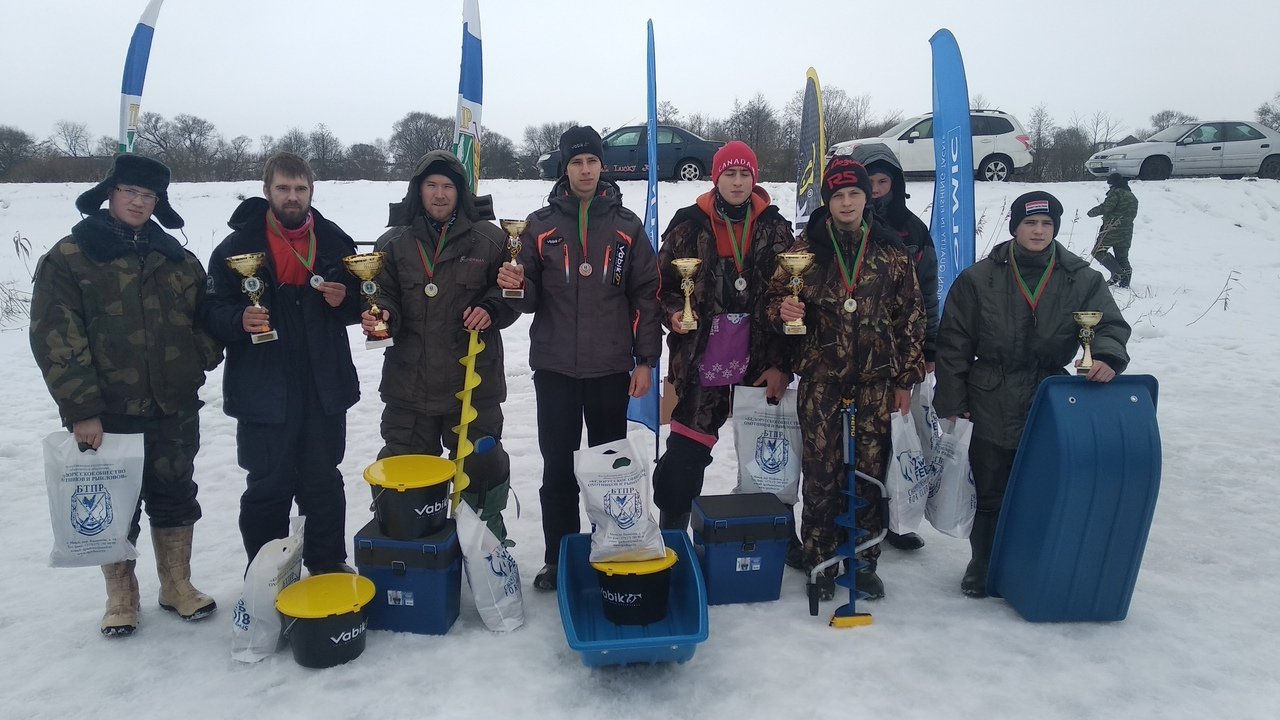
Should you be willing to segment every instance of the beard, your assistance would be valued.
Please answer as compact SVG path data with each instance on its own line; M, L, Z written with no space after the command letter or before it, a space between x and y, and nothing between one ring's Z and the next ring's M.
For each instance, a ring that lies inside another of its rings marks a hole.
M273 213L283 226L290 229L295 229L301 226L305 221L309 212L309 208L300 203L295 202L282 205L274 203L269 203Z

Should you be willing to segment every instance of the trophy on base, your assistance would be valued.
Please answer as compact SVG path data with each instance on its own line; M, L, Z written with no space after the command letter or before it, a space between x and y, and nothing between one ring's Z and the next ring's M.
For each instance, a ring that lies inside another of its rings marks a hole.
M800 302L799 296L804 286L802 276L811 265L814 259L814 254L807 252L781 253L777 256L784 269L792 275L787 284L792 293L792 297L796 302ZM802 335L808 333L802 319L784 322L784 335Z
M253 307L263 309L259 301L265 287L263 281L255 275L265 261L266 257L264 252L254 252L227 257L225 262L231 269L242 277L241 288L244 293L248 295ZM263 331L251 334L251 343L258 344L278 340L278 332L270 328L269 323Z
M375 279L380 273L385 260L385 252L372 252L347 256L342 259L343 264L350 273L361 280L360 291L369 304L369 311L377 320L374 331L367 334L365 349L375 349L393 345L393 339L390 337L386 323L381 319L382 311L376 304L376 298L379 288Z
M697 330L698 323L691 306L691 298L695 285L693 278L702 260L695 258L678 258L671 262L682 278L680 286L684 294L684 305L680 326L682 330L687 331Z
M1095 311L1080 311L1072 313L1074 320L1081 328L1078 334L1084 350L1084 356L1077 369L1077 375L1085 375L1093 368L1093 360L1091 352L1091 342L1095 334L1094 328L1102 318L1103 313Z
M521 249L521 244L519 237L527 227L528 222L524 220L504 219L499 221L502 228L508 235L506 247L507 251L510 256L510 262L511 266L517 266L516 259ZM512 289L503 288L501 297L516 299L524 298L525 294L523 287Z

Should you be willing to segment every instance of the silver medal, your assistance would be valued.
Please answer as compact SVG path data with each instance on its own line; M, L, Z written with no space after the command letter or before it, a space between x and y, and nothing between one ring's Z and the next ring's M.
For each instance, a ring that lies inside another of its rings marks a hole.
M579 273L583 278L588 277L592 274L593 270L592 265L588 262L584 262L580 264L578 268Z
M424 289L425 295L428 297L435 297L438 293L438 286L433 283L428 283Z
M313 274L310 278L309 283L312 288L318 290L320 289L320 287L325 281L323 277L317 274Z
M843 306L845 311L849 313L854 313L857 308L857 304L856 300L852 298L845 299Z
M747 287L747 283L746 279L742 277L738 277L734 282L734 286L737 291L741 292L745 291Z

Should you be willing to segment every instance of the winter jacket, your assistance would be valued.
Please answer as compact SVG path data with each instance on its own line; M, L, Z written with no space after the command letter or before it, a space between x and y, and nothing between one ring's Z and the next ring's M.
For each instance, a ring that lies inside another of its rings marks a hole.
M1102 216L1103 222L1098 234L1097 247L1131 247L1134 222L1138 209L1138 199L1129 189L1121 187L1112 187L1108 191L1104 201L1088 211L1087 216L1092 217Z
M312 207L317 244L314 271L328 281L345 283L348 293L339 308L330 307L319 292L310 287L278 284L266 233L267 200L256 197L243 200L227 223L234 230L214 250L210 260L209 309L204 318L207 330L227 345L227 361L223 381L225 413L244 422L277 424L285 421L290 384L296 388L313 387L326 416L344 412L359 399L359 384L352 358L346 326L358 322L365 302L358 292L359 281L346 270L341 259L356 252L352 238ZM242 314L251 301L241 289L241 277L225 264L228 256L262 251L267 257L257 274L265 286L259 303L270 311L270 324L280 334L277 340L254 345L242 325Z
M963 271L949 290L938 337L937 382L934 404L940 418L968 413L974 424L974 437L1011 449L1017 448L1035 390L1045 377L1066 374L1064 367L1083 354L1073 311L1101 311L1103 316L1091 345L1093 358L1103 360L1118 373L1126 369L1129 358L1125 346L1131 330L1118 309L1101 275L1055 240L1056 264L1034 314L1015 281L1009 257L1014 240L997 245L988 257Z
M691 302L699 321L697 330L684 334L672 332L666 335L669 352L667 377L676 387L677 395L691 396L685 387L700 383L699 371L714 317L722 312L745 313L751 315L750 358L744 382L752 383L769 366L784 370L790 365L787 353L790 339L770 331L765 311L765 292L777 266L777 254L786 250L794 240L790 224L780 213L763 188L755 187L752 199L751 241L743 259L746 288L740 293L733 284L739 276L734 257L720 257L712 224L714 216L718 233L727 234L729 230L713 206L713 191L700 196L695 204L677 211L664 234L658 257L661 285L662 323L669 328L672 314L683 311L684 299L680 276L671 261L678 258L700 258L702 262L697 271ZM741 223L735 223L737 233L742 233Z
M579 233L580 200L570 191L567 176L556 183L548 199L549 205L529 215L518 261L524 268L526 283L524 300L513 301L519 311L535 313L530 330L530 368L547 370L582 379L631 371L638 360L655 364L661 352L661 328L657 295L659 282L656 256L639 218L622 205L620 188L612 182L602 180L588 210L586 249L592 272L584 278L578 268L585 261Z
M800 336L801 348L796 352L793 370L805 380L847 386L891 382L896 388L907 389L923 380L924 310L917 279L901 242L878 222L871 222L867 249L853 296L857 303L856 313L849 313L843 308L848 295L828 228L829 210L823 205L812 214L808 224L789 252L811 252L816 256L812 266L802 277L805 286L799 296L805 307L806 335ZM784 332L779 310L782 300L790 294L788 272L780 265L769 283L767 316L774 332ZM835 231L849 273L853 274L858 246L856 233Z
M906 206L908 196L905 179L898 157L883 143L869 143L855 147L849 157L865 166L871 163L879 162L891 179L891 192L886 198L871 201L872 208L878 219L899 235L913 263L921 291L927 319L924 346L925 361L933 361L936 354L935 350L939 321L939 290L937 253L928 226Z
M385 403L430 415L441 415L459 411L460 401L455 395L463 389L464 368L458 361L467 354L470 333L462 326L463 311L476 305L487 310L492 326L480 334L485 347L475 360L481 383L473 389L472 404L478 407L496 406L506 399L503 344L499 330L508 327L519 314L502 298L495 279L502 261L510 259L506 252L506 234L490 221L494 219L490 196L477 199L465 185L458 188L456 217L445 233L445 246L436 258L439 235L424 213L419 186L431 163L448 162L460 176L466 177L461 164L449 151L432 151L418 163L403 201L390 206L389 229L377 240L376 249L387 254L379 280L378 306L390 312L389 329L395 343L385 351L380 395ZM438 295L428 298L424 291L428 281L422 253L432 259Z
M65 425L107 414L143 417L173 414L201 407L197 392L205 381L205 374L222 360L222 346L198 326L197 316L203 309L206 275L198 259L152 221L134 232L135 242L119 236L105 209L85 217L37 263L32 294L30 340L33 354ZM135 240L149 247L140 257Z

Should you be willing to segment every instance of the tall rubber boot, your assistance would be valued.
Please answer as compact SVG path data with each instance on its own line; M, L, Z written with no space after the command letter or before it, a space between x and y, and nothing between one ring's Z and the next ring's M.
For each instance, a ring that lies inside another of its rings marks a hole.
M100 629L103 636L110 637L127 637L135 632L139 623L140 605L139 589L135 572L136 560L127 560L101 566L106 583L107 595L106 611L103 617Z
M975 516L974 522L969 538L971 546L972 557L966 568L961 585L962 592L967 596L975 598L987 597L986 588L989 564L999 513L978 511Z
M216 609L215 601L192 586L190 582L190 562L192 546L193 526L165 528L152 528L152 537L160 583L159 606L176 613L184 620L192 621L202 619L212 614Z
M688 530L692 501L700 495L704 480L705 469L712 461L710 449L701 443L681 435L670 435L667 441L667 449L655 465L653 479L655 504L660 508L660 525L663 529Z

